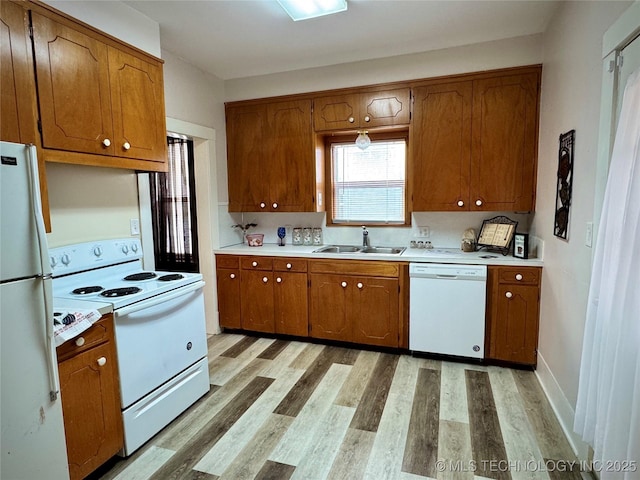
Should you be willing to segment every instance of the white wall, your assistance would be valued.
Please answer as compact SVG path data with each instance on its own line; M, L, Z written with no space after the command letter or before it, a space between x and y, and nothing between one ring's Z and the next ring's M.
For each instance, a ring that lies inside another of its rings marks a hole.
M585 245L586 223L594 220L594 197L602 69L602 35L631 2L563 2L544 35L544 64L543 71L539 146L537 208L532 227L534 233L545 241L545 265L542 282L539 350L542 367L542 377L549 390L556 389L570 415L576 403L580 362L590 275L592 250ZM567 242L553 236L559 134L576 129L572 204ZM570 429L573 418L564 418Z

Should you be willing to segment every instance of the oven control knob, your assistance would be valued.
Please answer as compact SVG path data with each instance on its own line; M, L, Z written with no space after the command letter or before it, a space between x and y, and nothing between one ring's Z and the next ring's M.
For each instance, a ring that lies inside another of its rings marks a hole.
M191 350L193 346L192 343L193 342L188 342L186 346L187 351L188 350Z
M99 246L95 246L93 250L93 254L97 257L99 257L101 256L103 252L101 247Z
M131 245L131 249L135 254L138 250L138 245L136 243L132 243Z
M128 246L127 245L123 245L121 249L122 251L125 255L128 254L129 250Z
M61 258L61 262L66 266L68 266L71 261L71 260L68 254L63 254Z
M57 260L54 256L50 256L50 265L53 269L57 264Z

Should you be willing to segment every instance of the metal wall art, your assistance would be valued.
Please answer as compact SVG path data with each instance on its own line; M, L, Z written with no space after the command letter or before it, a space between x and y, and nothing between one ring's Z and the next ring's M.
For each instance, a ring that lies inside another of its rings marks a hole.
M559 150L557 180L557 192L555 214L555 218L554 235L563 239L567 239L570 207L571 203L573 172L575 129L560 135L559 140Z

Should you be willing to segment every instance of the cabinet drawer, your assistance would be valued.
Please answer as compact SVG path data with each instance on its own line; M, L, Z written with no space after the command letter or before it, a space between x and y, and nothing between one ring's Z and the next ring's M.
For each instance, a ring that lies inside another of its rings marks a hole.
M504 284L538 285L540 280L540 269L535 267L522 267L506 268L500 267L498 270L498 279L499 283Z
M235 269L239 268L239 257L231 255L216 255L215 260L216 258L216 265L218 268L222 268Z
M333 261L317 260L309 262L309 272L314 273L342 274L355 275L377 276L384 277L399 277L399 272L400 264L395 262L367 261L353 261L343 260Z
M269 257L255 256L251 256L247 257L241 257L241 268L245 270L272 270L273 266L273 259Z
M303 259L297 258L273 258L273 267L274 271L282 271L303 272L307 272L307 261Z
M113 329L112 316L108 315L96 322L93 326L76 337L59 346L57 349L58 362L62 361L107 341L113 336L112 327Z

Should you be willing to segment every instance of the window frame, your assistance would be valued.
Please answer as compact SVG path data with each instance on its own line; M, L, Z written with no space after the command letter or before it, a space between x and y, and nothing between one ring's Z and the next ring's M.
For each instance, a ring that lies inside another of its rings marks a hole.
M405 184L404 217L403 223L392 223L369 221L347 222L334 222L333 213L333 174L332 145L337 144L354 143L358 132L348 133L341 132L326 136L324 140L325 160L325 196L326 222L327 226L361 226L365 222L367 226L384 227L411 227L411 220L409 204L410 197L409 192L409 186L408 169L410 152L409 145L409 132L407 128L402 130L384 131L367 131L372 142L376 141L391 140L404 140L406 144L405 167Z

